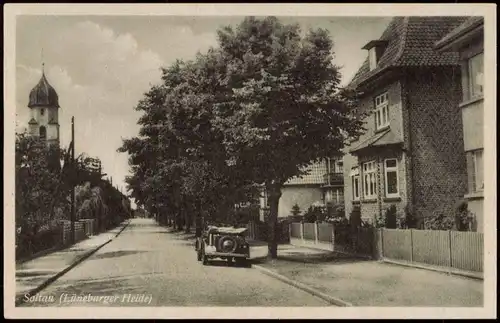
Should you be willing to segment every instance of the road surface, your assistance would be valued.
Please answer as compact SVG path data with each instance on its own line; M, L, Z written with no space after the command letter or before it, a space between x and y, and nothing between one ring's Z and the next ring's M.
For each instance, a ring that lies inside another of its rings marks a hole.
M166 228L160 227L151 219L133 219L128 227L114 240L40 292L34 299L22 306L53 307L74 306L257 306L330 306L325 301L270 277L253 268L228 267L223 263L204 266L196 260L196 255L191 241L183 240L180 235L168 233Z

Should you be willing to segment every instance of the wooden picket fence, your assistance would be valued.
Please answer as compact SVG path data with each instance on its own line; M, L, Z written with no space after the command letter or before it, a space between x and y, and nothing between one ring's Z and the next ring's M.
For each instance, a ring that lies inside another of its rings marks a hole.
M358 228L354 230L349 227L334 226L330 223L290 223L290 243L303 246L312 246L316 248L353 254L374 259L392 260L443 267L473 272L483 272L483 252L484 238L483 233L473 232L403 229L392 229Z
M59 224L47 230L42 231L33 236L21 235L16 238L16 261L29 258L43 252L56 249L67 246L71 244L71 222L67 220L61 220ZM78 242L96 234L97 227L96 227L94 219L83 219L75 222L75 242Z

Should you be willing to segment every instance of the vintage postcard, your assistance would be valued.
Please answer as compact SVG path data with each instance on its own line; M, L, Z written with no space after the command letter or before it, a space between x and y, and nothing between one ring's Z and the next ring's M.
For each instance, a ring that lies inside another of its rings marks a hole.
M4 307L7 318L281 318L493 318L496 313L496 17L494 5L482 4L112 4L8 4L4 6L4 287Z

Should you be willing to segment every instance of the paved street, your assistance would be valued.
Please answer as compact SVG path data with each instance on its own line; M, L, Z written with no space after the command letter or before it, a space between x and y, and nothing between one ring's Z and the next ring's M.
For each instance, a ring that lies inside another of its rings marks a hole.
M223 263L204 266L196 260L196 255L191 241L183 240L172 234L167 233L167 229L160 227L151 219L133 219L125 231L114 240L82 263L67 273L37 295L32 302L26 303L22 306L328 306L329 304L318 298L265 275L255 269L234 267L227 267ZM75 299L75 295L86 296L88 299L80 302Z

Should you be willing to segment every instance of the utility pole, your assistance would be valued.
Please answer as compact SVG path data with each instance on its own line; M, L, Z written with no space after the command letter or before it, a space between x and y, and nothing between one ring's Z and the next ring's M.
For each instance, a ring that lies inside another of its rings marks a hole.
M96 227L98 232L100 233L102 224L101 225L102 213L102 206L103 205L99 204L98 213L95 215L97 216L96 223ZM102 177L102 164L100 158L99 160L99 166L98 170L99 174L99 178L98 183L99 181L99 186L101 185Z
M73 245L76 242L75 229L76 210L75 207L75 192L76 172L75 155L74 122L74 117L72 117L71 122L71 136L72 140L71 159L72 171L73 179L71 193L71 241Z

